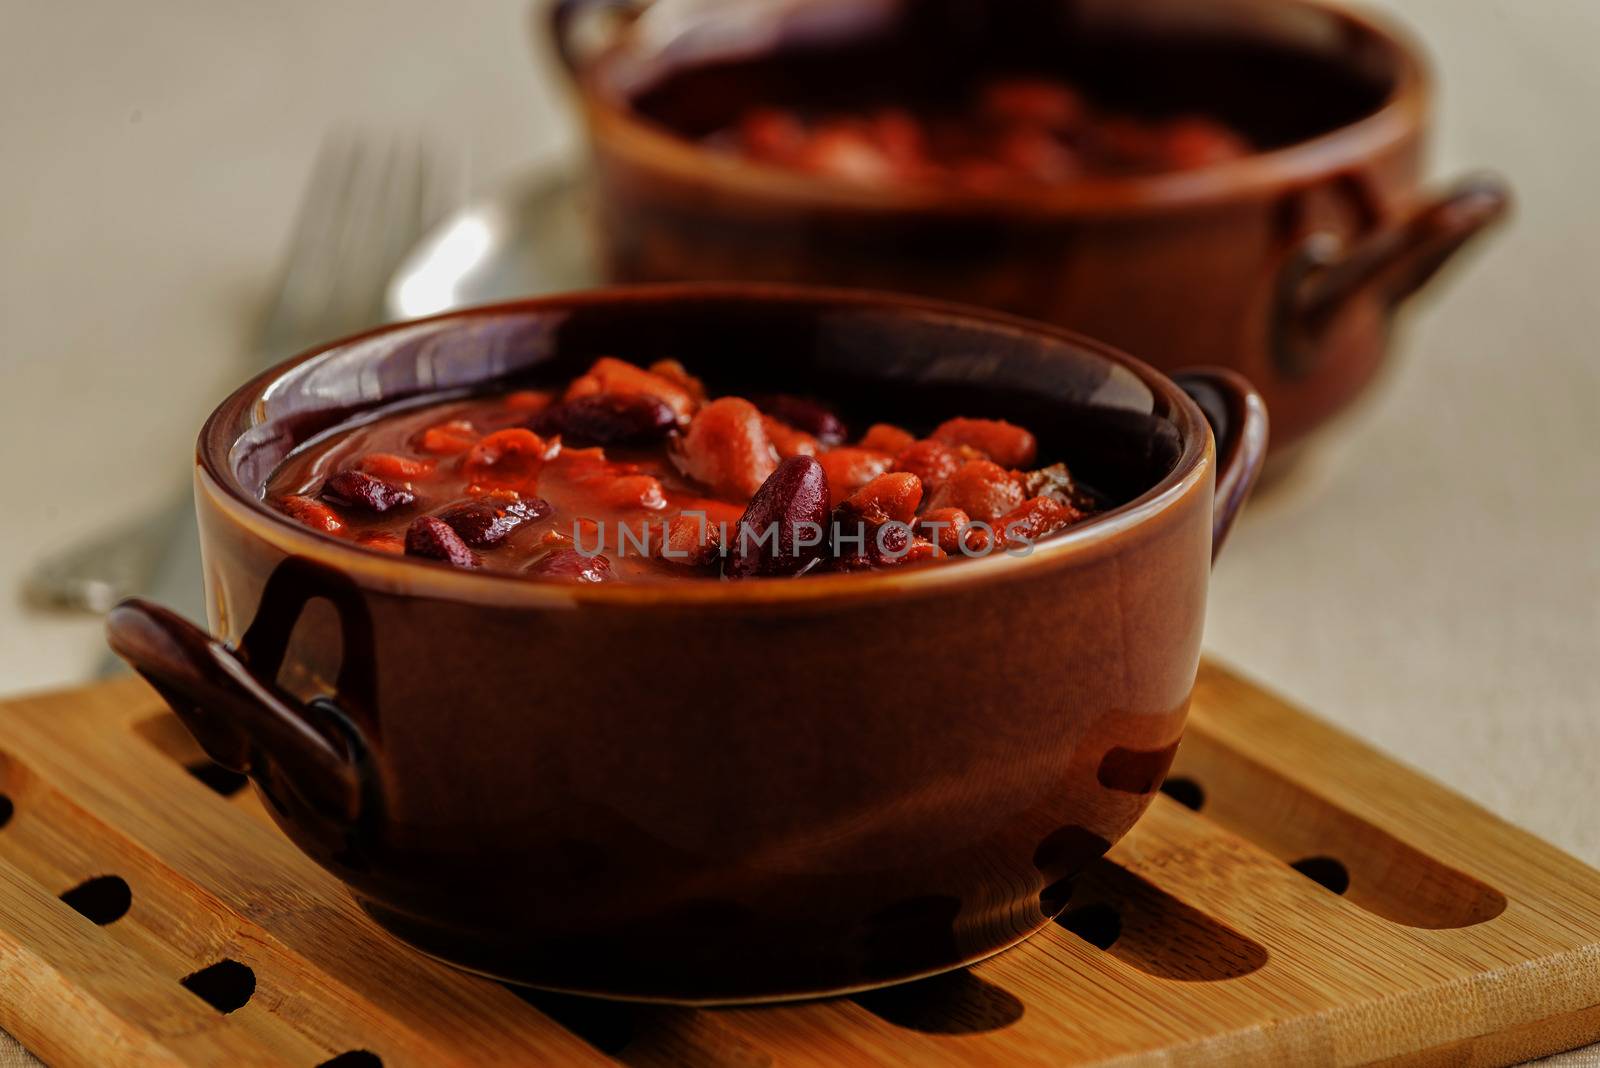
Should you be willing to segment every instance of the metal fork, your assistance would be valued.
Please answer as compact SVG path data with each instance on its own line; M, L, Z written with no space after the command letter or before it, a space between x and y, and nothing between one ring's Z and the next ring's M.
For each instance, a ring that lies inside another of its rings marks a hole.
M404 256L458 195L421 138L394 139L383 145L349 135L333 135L323 144L299 209L274 298L254 335L247 371L253 373L320 342L353 333L383 321L385 286ZM194 523L192 495L185 489L157 512L144 514L40 561L26 581L24 593L33 604L102 614L123 597L145 589L166 556Z

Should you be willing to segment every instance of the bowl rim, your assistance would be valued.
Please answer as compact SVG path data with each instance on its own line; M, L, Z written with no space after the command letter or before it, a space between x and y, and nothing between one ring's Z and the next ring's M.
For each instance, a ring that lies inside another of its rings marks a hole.
M514 606L569 607L579 604L662 606L815 603L923 595L965 588L988 581L1014 581L1082 559L1176 506L1212 475L1217 458L1211 428L1197 404L1171 378L1135 357L1077 332L998 312L925 298L859 290L744 283L678 283L611 287L479 305L382 326L320 345L252 377L219 404L202 426L196 446L196 488L240 526L286 553L333 565L363 585L417 596ZM996 554L926 568L808 576L802 581L765 580L738 582L698 579L644 583L553 583L485 570L465 570L384 553L320 534L267 506L260 489L247 487L233 469L230 453L243 433L262 422L262 402L283 378L310 363L324 361L353 345L429 323L469 322L492 315L557 313L571 308L707 300L811 306L819 311L842 308L871 309L902 316L938 316L993 331L1048 338L1127 369L1164 404L1184 446L1171 471L1137 497L1041 542L1026 556Z
M714 152L638 115L619 95L596 85L623 49L614 44L574 74L579 99L596 143L606 142L682 181L701 181L740 194L801 206L872 213L970 214L974 212L1057 218L1189 209L1251 198L1288 185L1313 182L1402 144L1423 126L1431 107L1433 84L1420 42L1396 22L1367 10L1356 11L1333 0L1240 0L1247 5L1299 8L1338 21L1344 30L1376 40L1396 63L1395 82L1381 106L1351 122L1284 146L1191 170L1087 179L1044 188L979 191L907 184L875 187L810 175Z

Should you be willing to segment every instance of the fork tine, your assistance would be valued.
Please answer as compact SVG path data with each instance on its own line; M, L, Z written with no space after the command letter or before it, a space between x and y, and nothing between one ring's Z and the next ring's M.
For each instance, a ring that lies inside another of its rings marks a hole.
M340 316L339 330L347 330L382 321L381 297L390 273L418 236L413 206L421 169L419 162L426 154L420 141L410 138L393 138L381 151L372 153L363 172L360 195L365 202L353 205L341 243L341 257L334 314Z
M352 170L351 181L334 239L334 255L323 265L327 271L319 313L304 324L306 330L318 339L327 339L368 325L362 292L371 284L370 275L379 270L372 246L383 228L384 186L392 173L392 145L365 146Z
M427 141L417 134L377 140L338 133L330 136L320 152L274 306L262 334L262 358L268 362L310 345L372 326L384 319L384 296L390 275L437 216L437 166Z
M267 364L288 353L283 350L298 333L298 323L306 318L306 308L320 303L319 288L326 284L327 266L334 259L333 242L339 219L353 186L353 178L360 156L358 144L342 133L331 133L322 143L298 211L274 294L257 336L258 359Z
M265 365L317 343L375 324L381 317L381 299L401 258L434 220L437 169L424 142L414 139L375 151L370 140L335 131L321 144L296 216L274 293L267 305L255 339L254 362ZM135 517L100 535L68 547L41 563L27 583L28 596L42 603L101 611L114 599L144 589L186 515L193 519L187 490L158 514Z
M470 146L463 146L461 150L440 157L432 156L429 160L427 187L420 208L421 213L419 235L432 229L448 216L454 213L467 203L472 186L473 162ZM453 166L440 166L440 158L453 162Z
M387 278L426 228L425 205L430 180L431 158L427 145L419 134L400 140L393 166L393 178L386 188L385 218L391 222L383 230L383 275ZM382 301L386 285L366 294L369 305L368 313L377 322L385 316Z
M449 153L424 152L419 162L420 177L416 202L412 216L416 229L415 237L401 253L401 260L415 247L418 241L466 202L466 177L470 162L467 152ZM455 160L456 166L452 167L445 161Z
M296 215L295 224L290 236L286 270L292 272L318 257L319 246L333 230L338 218L340 205L349 188L353 169L359 154L359 144L346 133L334 131L326 135L319 148L312 174Z

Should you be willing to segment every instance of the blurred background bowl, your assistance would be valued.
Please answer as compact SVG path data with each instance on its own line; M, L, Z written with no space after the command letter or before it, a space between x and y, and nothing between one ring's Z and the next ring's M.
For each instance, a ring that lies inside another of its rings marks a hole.
M1196 364L1227 366L1250 376L1273 410L1276 463L1365 391L1388 355L1390 317L1464 244L1504 213L1509 195L1497 178L1477 177L1440 191L1423 187L1423 146L1431 120L1428 73L1418 48L1393 28L1366 16L1303 0L1231 0L1202 4L1164 0L1028 0L996 5L933 0L780 0L760 3L562 1L551 8L550 32L578 87L594 160L604 270L617 281L769 280L892 289L982 304L1103 336L1167 369ZM930 185L866 185L778 168L719 152L703 142L757 104L786 108L871 108L943 98L998 74L1064 78L1096 102L1152 118L1198 113L1219 117L1259 147L1251 156L1190 170L1104 177L981 192Z

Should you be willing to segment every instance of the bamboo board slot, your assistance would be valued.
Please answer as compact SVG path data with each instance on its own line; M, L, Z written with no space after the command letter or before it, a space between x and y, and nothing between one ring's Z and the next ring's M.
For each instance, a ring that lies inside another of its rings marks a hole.
M1078 878L1045 890L1062 915L1022 945L963 971L847 998L723 1010L614 1003L511 988L446 967L401 946L367 919L333 879L302 857L272 825L254 792L216 774L152 691L133 679L0 705L0 1023L53 1065L286 1064L346 1068L537 1063L713 1066L1232 1063L1245 1058L1302 1064L1505 1064L1600 1039L1600 874L1227 672L1206 664L1172 774L1141 824ZM1081 844L1062 838L1046 847L1065 858Z

